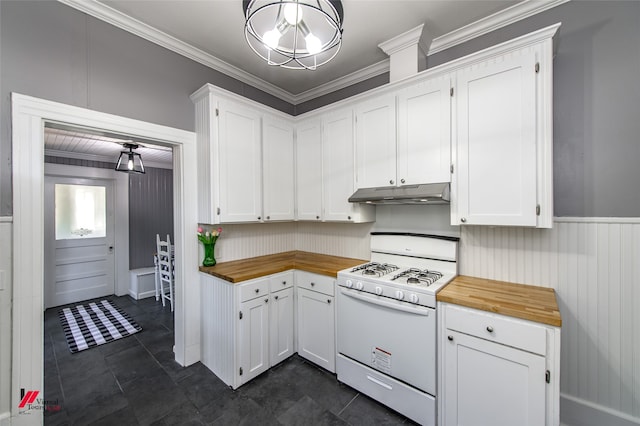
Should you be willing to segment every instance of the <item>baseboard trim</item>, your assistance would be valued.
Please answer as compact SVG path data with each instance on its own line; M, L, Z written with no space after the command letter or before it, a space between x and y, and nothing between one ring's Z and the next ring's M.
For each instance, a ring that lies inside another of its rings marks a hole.
M561 393L560 398L560 414L561 424L569 426L600 426L604 425L611 426L636 426L640 425L640 418L631 416L603 406L585 400Z

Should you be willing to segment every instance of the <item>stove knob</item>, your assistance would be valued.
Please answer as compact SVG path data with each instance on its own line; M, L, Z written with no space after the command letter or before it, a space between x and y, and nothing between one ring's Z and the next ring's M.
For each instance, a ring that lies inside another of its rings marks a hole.
M402 300L404 299L404 295L403 291L399 290L397 291L396 292L396 297L398 300Z
M418 303L419 299L418 295L414 294L411 294L409 298L410 302L416 304Z
M356 284L357 291L358 290L363 290L364 286L362 282L358 281Z
M376 286L375 289L375 291L376 295L381 296L383 292L383 290L380 286Z
M348 288L352 288L353 286L353 281L349 279L347 280L346 281L346 285Z

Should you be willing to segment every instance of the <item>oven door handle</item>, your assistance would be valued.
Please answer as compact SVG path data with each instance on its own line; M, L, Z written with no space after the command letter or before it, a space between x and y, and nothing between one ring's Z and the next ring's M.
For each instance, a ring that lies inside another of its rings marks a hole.
M408 305L404 302L400 302L401 304L390 302L383 299L377 296L373 297L357 293L353 293L341 288L340 291L342 295L373 304L385 307L391 309L398 310L413 314L425 316L430 316L432 309L427 307Z

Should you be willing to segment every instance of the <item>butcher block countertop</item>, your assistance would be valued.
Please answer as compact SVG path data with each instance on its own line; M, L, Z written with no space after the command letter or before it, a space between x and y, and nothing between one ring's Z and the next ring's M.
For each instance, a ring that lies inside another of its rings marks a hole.
M281 253L219 263L211 267L199 267L200 271L233 283L236 283L289 270L294 269L335 277L338 271L368 262L368 260L349 258L299 251L290 251Z
M556 299L555 291L550 288L532 286L465 276L458 276L440 291L437 295L437 301L445 302L486 311L560 327L562 323Z

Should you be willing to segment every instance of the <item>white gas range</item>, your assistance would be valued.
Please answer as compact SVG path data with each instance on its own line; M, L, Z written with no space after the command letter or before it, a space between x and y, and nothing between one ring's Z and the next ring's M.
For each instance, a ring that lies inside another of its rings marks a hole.
M355 388L421 424L436 425L436 293L456 276L458 238L454 237L401 233L371 233L371 262L338 272L337 311L337 359L336 370L339 380Z

